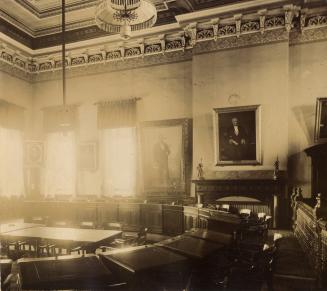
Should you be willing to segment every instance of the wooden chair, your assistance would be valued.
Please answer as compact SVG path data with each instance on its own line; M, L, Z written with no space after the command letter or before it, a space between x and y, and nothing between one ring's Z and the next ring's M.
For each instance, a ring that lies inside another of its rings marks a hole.
M0 271L1 277L1 290L9 290L10 286L10 282L13 275L12 273L11 275L12 263L13 261L10 259L0 259L0 267L1 273Z
M249 209L247 209L243 208L245 209L240 209L239 214L241 217L241 218L245 219L249 219L252 213L253 212Z
M143 227L142 226L136 236L123 235L123 237L118 239L115 239L113 243L109 245L111 246L109 247L116 248L120 248L128 246L142 245L146 243L148 228Z

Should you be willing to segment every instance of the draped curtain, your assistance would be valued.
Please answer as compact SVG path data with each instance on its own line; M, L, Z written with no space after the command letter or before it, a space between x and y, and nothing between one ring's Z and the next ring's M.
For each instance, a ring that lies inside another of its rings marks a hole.
M101 129L115 128L134 127L136 126L136 104L137 98L132 98L134 99L121 100L102 102L98 103L98 128Z
M22 196L25 194L24 179L23 156L23 134L22 132L24 124L24 110L23 108L7 102L0 100L0 196L4 196L8 197L15 196Z
M77 175L76 170L76 140L77 118L77 107L72 105L64 107L62 106L46 108L44 111L44 128L46 135L46 157L45 166L44 189L45 196L52 197L63 195L68 195L74 197L76 194L76 179Z
M136 103L137 99L124 100L104 102L98 104L98 127L101 131L101 150L103 158L102 161L102 191L104 195L134 196L136 192L136 145L137 141L136 134Z

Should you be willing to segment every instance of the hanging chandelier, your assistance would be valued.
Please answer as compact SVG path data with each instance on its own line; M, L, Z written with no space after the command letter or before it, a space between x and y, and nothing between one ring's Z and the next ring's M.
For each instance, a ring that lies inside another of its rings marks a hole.
M156 23L157 17L157 11L155 5L149 0L101 0L100 4L96 7L95 20L99 28L107 32L114 33L120 33L120 35L123 39L127 39L131 37L131 32L146 29L152 27Z
M65 29L66 25L65 20L65 0L62 0L62 35L61 33L62 39L62 54L61 58L62 64L62 92L63 104L61 112L61 116L60 121L61 119L60 126L63 127L68 127L70 126L69 109L66 102L66 52Z

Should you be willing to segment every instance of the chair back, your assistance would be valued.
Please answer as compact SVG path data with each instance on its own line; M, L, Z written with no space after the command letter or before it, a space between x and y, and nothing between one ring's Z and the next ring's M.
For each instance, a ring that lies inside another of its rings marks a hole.
M137 243L138 245L145 244L146 242L148 230L149 229L145 227L141 227L138 233L137 239Z
M242 218L249 218L251 215L252 211L249 209L240 209L239 213Z

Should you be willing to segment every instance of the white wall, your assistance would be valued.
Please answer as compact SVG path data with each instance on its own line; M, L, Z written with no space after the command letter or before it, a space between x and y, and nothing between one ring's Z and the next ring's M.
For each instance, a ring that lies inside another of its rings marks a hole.
M192 75L191 71L192 67L191 62L183 62L179 63L135 69L81 77L71 78L67 79L67 102L80 104L79 109L79 141L99 141L99 132L97 128L97 106L93 104L98 101L112 99L138 97L143 98L137 103L138 119L139 122L151 120L160 120L192 117L192 84L191 79ZM43 115L42 108L49 106L58 105L62 103L62 93L61 80L56 81L40 82L35 85L34 100L37 105L34 111L35 122L34 135L41 139L43 138ZM79 180L78 189L79 194L101 194L101 174L99 169L95 172L79 171Z
M100 100L122 98L139 97L143 98L138 103L138 117L139 121L193 117L194 130L193 139L193 169L201 159L203 159L206 178L221 177L227 173L252 173L256 175L267 170L272 170L277 154L281 162L281 168L285 170L289 159L291 183L310 186L310 161L303 153L303 149L313 142L313 137L316 97L327 97L327 41L290 46L287 42L259 46L220 51L208 54L194 55L192 61L73 78L67 79L67 95L68 103L79 103L79 141L98 141L97 118L97 109L94 103ZM261 105L262 127L262 166L236 166L214 167L214 156L213 108L238 106ZM31 84L0 72L1 98L28 108L28 120L26 124L29 138L43 139L43 122L42 107L57 105L62 103L61 80L42 82ZM85 193L99 193L101 182L99 171L81 173L79 189ZM230 104L228 98L232 93L241 96L236 104ZM307 187L304 194L309 195L311 188ZM196 177L196 169L192 174Z
M0 71L0 99L5 100L11 103L21 106L25 108L25 121L26 119L25 128L25 139L30 139L32 134L31 130L33 126L32 108L33 106L33 85L26 81L19 79L8 74Z
M232 171L265 170L272 169L277 156L281 162L281 168L285 169L287 161L288 135L287 119L288 111L288 42L270 45L223 51L195 56L193 60L193 102L194 136L193 140L194 152L194 169L202 157L207 178L213 178L219 175L221 171ZM262 165L256 166L234 166L214 167L214 145L213 108L240 106L248 105L261 105ZM229 104L228 97L233 94L240 96L237 104Z

